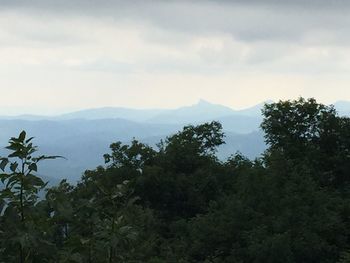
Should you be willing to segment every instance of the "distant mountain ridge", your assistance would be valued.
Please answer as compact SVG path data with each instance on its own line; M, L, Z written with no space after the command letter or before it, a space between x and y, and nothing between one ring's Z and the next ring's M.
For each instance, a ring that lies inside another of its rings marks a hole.
M94 108L81 110L58 115L46 116L27 114L15 116L0 116L0 119L42 120L60 120L83 119L91 120L100 119L124 119L137 122L158 123L184 123L201 122L207 119L224 118L234 115L254 117L261 117L261 111L265 103L273 103L272 99L266 101L245 109L237 110L219 104L215 104L202 99L195 104L189 106L185 106L174 109L137 109L121 107L112 107ZM340 115L350 115L350 101L338 101L333 104Z
M130 120L135 121L143 122L167 110L153 109L133 109L117 107L105 107L103 108L89 109L68 113L64 114L54 117L54 119L59 120L82 119L94 120L97 119L113 119L117 118Z
M213 104L208 102L204 100L200 100L197 104L172 110L167 110L148 120L148 122L155 123L186 123L199 122L203 121L207 119L214 119L219 117L232 115L236 113L234 110L228 107L217 104Z
M0 116L0 119L11 119L34 120L59 120L82 119L94 120L95 119L111 119L118 118L141 122L164 123L176 123L181 122L183 123L215 118L224 117L231 115L238 115L255 116L259 115L264 102L259 104L242 110L235 110L229 107L218 104L211 103L201 99L199 102L193 105L181 107L174 109L138 109L119 107L107 107L86 109L63 114L50 116L32 115L27 114L15 116Z

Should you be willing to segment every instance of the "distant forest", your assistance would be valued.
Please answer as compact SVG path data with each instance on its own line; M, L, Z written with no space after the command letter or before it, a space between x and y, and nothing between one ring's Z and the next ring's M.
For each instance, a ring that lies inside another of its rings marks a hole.
M54 162L62 156L37 155L37 147L24 131L17 137L10 138L7 148L9 155L0 159L0 178L3 184L0 189L0 262L7 263L17 262L88 263L113 262L178 263L202 262L209 263L271 263L307 262L314 263L350 263L350 118L339 116L333 107L320 104L313 99L302 99L266 104L262 110L263 118L261 125L268 148L259 158L251 160L239 153L234 154L224 161L217 157L217 148L226 142L221 123L215 121L202 124L185 126L181 131L159 142L157 149L135 140L130 144L115 142L110 145L110 152L104 155L105 164L93 170L87 170L77 184L72 185L65 180L50 188L38 174L41 162Z

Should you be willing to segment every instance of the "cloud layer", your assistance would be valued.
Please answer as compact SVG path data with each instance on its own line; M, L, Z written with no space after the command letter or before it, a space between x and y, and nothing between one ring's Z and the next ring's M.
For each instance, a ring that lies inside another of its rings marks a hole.
M0 2L0 90L5 92L4 107L16 106L65 109L105 106L162 107L174 107L185 104L190 104L201 98L235 107L243 107L268 99L292 98L299 96L313 96L325 102L332 102L339 99L350 99L349 85L350 57L349 46L350 34L350 1L333 1L320 0L314 1L241 0L233 1L150 1L36 0L32 1L6 0Z

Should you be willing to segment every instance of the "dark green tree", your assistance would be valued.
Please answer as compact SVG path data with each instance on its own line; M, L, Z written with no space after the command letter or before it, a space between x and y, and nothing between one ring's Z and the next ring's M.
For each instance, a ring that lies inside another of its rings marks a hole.
M349 131L350 125L349 118L342 118L338 116L333 106L327 106L318 103L313 99L306 100L302 98L294 101L283 101L266 105L263 111L264 119L261 126L265 133L266 142L270 145L268 154L278 151L294 164L300 166L308 166L315 177L323 186L334 186L338 188L348 187L350 177L348 176L350 157L349 153L350 149Z
M3 229L2 246L2 256L12 262L17 257L19 262L31 262L36 258L45 256L52 244L48 243L46 237L45 225L40 224L44 221L39 212L38 199L39 192L43 190L46 185L41 178L34 174L38 171L38 163L45 160L58 158L60 156L47 156L43 155L35 157L33 155L37 152L37 147L32 144L33 137L27 139L25 131L22 131L18 137L14 137L10 139L9 144L6 148L12 152L6 157L1 158L0 168L3 172L0 175L4 187L0 192L0 196L4 203L1 210L3 224L7 227Z

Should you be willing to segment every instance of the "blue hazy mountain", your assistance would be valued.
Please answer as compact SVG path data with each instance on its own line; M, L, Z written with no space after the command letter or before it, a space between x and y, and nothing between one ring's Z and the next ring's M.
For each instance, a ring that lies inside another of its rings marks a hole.
M19 120L0 120L0 146L5 146L10 137L18 134L22 130L26 130L29 136L35 136L35 143L40 146L40 151L45 154L66 156L67 160L61 160L49 161L43 164L43 174L59 178L69 178L72 180L78 179L84 170L93 168L100 164L103 164L102 155L108 151L108 147L112 142L119 141L130 141L133 137L141 140L144 138L170 134L180 129L181 125L167 125L142 123L121 119L107 119L91 120L75 119L62 121L52 120L41 120L37 121Z
M243 110L238 111L221 105L213 104L202 100L194 105L171 110L140 110L120 108L110 108L92 109L56 116L45 116L25 115L14 117L6 117L0 118L0 146L3 148L10 137L16 135L22 130L26 130L29 136L36 136L36 144L40 146L41 153L66 156L67 160L61 160L49 161L42 164L41 174L54 178L50 181L54 183L59 179L67 178L71 181L76 181L86 169L91 169L103 164L103 155L109 151L109 145L116 141L129 142L134 138L153 146L161 140L180 130L185 124L197 124L214 120L220 121L223 125L226 144L219 148L218 156L223 159L238 151L250 158L254 158L260 155L265 149L263 134L259 128L262 119L261 112L262 104ZM350 114L350 102L335 102L336 109L342 114ZM6 154L3 149L0 154Z
M176 132L182 128L182 124L157 124L136 122L120 119L111 119L89 120L76 119L63 121L51 120L30 121L26 120L0 120L0 138L1 146L5 146L8 139L12 136L18 134L22 129L26 130L29 135L37 137L35 141L41 153L65 156L67 159L48 161L42 164L41 173L54 178L68 178L72 181L77 181L85 169L92 169L99 165L103 164L103 154L109 151L108 147L112 142L121 141L128 143L134 138L154 146L162 139ZM237 151L240 151L250 157L254 157L262 152L264 145L262 137L260 133L254 132L247 134L239 134L228 131L226 137L227 144L220 149L219 155L225 157ZM6 153L2 150L1 154Z
M55 116L54 119L59 120L82 119L92 120L101 119L120 119L120 118L129 120L142 122L147 120L153 118L159 114L160 114L168 110L156 109L132 109L117 107L103 107L105 108L88 109Z
M220 117L234 115L235 111L228 107L216 104L210 103L204 100L200 100L197 104L172 110L167 110L158 114L152 118L149 119L148 122L153 123L196 123L204 121L211 119L216 119Z
M243 110L235 110L225 106L208 102L204 100L200 100L198 103L190 106L182 107L175 109L132 109L117 107L108 107L82 110L55 116L41 116L31 115L9 116L0 116L0 119L11 119L34 120L63 120L84 119L88 120L105 119L124 119L133 121L153 123L171 123L175 124L179 123L183 124L188 123L202 122L208 120L235 115L256 117L260 115L261 108L264 104L259 104Z
M121 118L134 121L153 123L159 123L176 124L180 123L184 124L189 123L196 123L219 118L237 116L257 117L261 118L261 110L264 104L272 102L271 100L242 110L235 110L219 104L214 104L204 100L201 100L194 105L182 107L175 109L134 109L111 107L84 110L52 117L57 120L78 119L100 119ZM34 116L30 116L33 120Z

